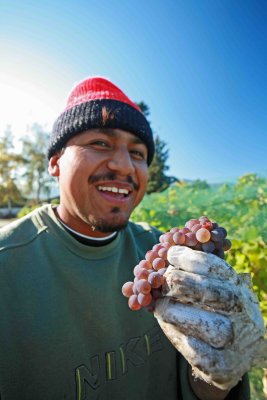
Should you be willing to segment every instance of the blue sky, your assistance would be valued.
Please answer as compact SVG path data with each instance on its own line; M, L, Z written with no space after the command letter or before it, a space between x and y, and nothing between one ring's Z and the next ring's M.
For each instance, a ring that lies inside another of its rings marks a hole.
M36 121L49 127L64 107L66 98L74 83L88 76L99 75L108 77L134 100L146 102L150 109L150 119L153 130L166 142L169 149L169 174L182 179L204 179L211 183L233 180L246 173L254 172L266 176L267 128L267 2L263 0L198 0L170 1L140 0L50 1L40 2L34 1L0 0L0 49L1 53L0 74L1 130L5 124L11 123L17 139L26 133L23 125Z

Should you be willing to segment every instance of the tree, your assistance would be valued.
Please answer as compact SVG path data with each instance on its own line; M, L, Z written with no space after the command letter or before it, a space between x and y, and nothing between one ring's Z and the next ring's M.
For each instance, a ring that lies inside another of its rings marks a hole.
M169 155L168 153L168 149L166 149L166 143L162 140L156 134L155 141L155 152L153 160L149 168L149 179L147 189L148 194L155 192L161 192L169 187L173 182L177 182L179 180L176 178L171 176L167 176L165 173L169 168L166 163Z
M23 152L25 170L24 176L26 179L26 194L33 196L34 200L37 204L40 202L41 193L44 192L48 198L49 197L50 189L50 183L53 181L47 170L47 161L45 149L46 149L49 137L48 133L44 131L43 127L36 123L30 128L30 138L29 135L22 140Z
M20 191L16 183L18 177L18 173L19 167L22 162L22 157L14 152L13 138L11 129L8 125L3 135L0 139L0 203L8 206L9 212L11 214L12 205L20 203L23 199Z
M149 168L149 179L147 189L148 194L155 192L160 192L168 188L171 183L179 181L174 177L168 177L165 173L169 168L166 163L169 156L168 148L166 150L166 143L162 140L161 140L157 134L155 137L155 152L153 160ZM143 101L136 103L147 118L150 113L149 107Z
M191 187L197 190L207 189L211 186L204 180L197 179L195 180L194 181L190 183L190 187Z
M150 112L149 108L146 103L145 103L142 101L138 103L136 103L137 105L141 110L143 114L147 117L149 116Z

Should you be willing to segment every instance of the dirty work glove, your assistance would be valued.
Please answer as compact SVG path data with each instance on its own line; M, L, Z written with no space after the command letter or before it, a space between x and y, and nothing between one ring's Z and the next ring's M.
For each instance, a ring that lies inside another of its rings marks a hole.
M264 323L259 308L258 300L250 288L250 281L247 274L237 274L231 266L215 255L193 250L184 246L172 246L167 254L170 265L165 273L166 281L163 288L164 297L157 301L155 315L163 331L172 343L191 365L195 376L223 390L230 389L235 386L245 373L255 366L262 367L267 366L267 341L264 341Z

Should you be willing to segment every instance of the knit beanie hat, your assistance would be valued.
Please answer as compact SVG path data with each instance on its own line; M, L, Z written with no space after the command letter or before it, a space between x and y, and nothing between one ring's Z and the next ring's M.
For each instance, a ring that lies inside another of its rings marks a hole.
M105 78L99 77L92 77L82 81L75 86L71 92L68 98L66 107L62 114L58 117L54 124L50 141L48 147L48 159L58 151L62 149L68 140L75 135L89 129L106 128L121 129L134 134L142 140L148 149L148 165L151 163L154 152L154 144L152 131L148 122L138 106L133 102L116 86L111 82Z

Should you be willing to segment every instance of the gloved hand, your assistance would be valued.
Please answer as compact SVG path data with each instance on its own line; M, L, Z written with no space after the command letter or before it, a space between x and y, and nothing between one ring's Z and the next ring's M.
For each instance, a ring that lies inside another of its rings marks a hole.
M196 251L184 246L172 246L168 252L168 260L170 265L165 273L166 282L163 288L164 298L158 300L154 314L167 337L191 365L195 376L223 390L230 389L235 386L245 373L255 366L263 367L267 365L267 341L264 341L264 324L257 298L251 290L247 274L237 274L232 267L223 260L214 255Z

